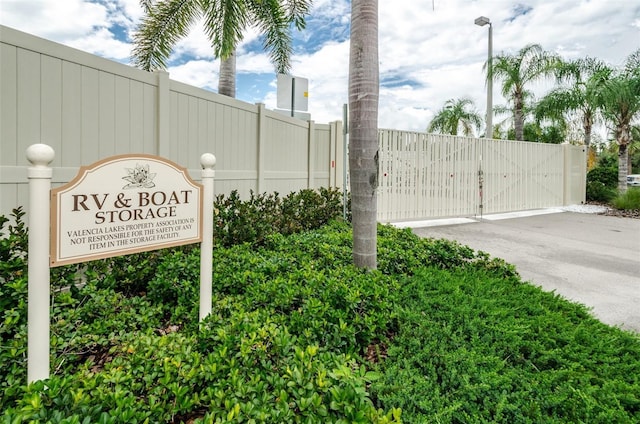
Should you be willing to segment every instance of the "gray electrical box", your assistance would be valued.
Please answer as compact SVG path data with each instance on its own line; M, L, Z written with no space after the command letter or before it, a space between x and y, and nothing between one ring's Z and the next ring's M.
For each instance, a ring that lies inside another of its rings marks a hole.
M283 109L289 110L294 117L294 111L308 111L308 79L282 74L277 74L277 107Z

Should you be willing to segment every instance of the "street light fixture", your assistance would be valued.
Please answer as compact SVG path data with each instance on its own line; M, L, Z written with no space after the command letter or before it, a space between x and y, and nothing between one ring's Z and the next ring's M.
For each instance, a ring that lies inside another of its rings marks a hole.
M493 116L492 105L493 79L492 76L487 79L487 99L486 122L485 138L492 138L493 134L492 117ZM492 69L492 25L490 19L483 16L481 16L475 19L474 23L479 26L489 25L488 38L488 52L487 69L488 75L491 75Z

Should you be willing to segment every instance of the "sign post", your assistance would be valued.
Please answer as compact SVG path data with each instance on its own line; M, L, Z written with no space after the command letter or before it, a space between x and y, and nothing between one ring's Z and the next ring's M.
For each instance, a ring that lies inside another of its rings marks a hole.
M50 285L49 260L49 227L50 215L49 194L51 186L52 170L48 165L53 161L55 154L54 150L49 146L44 144L34 144L27 148L26 153L27 159L34 166L28 167L30 213L29 218L28 256L28 342L27 349L28 364L27 377L29 383L49 377L50 357L50 321L49 317L50 303Z
M201 242L200 309L200 321L211 312L213 227L213 185L215 156L208 153L201 156L203 184L198 184L189 177L185 169L166 159L148 154L114 156L81 168L75 178L69 183L51 190L52 169L48 166L56 154L51 147L43 144L34 144L27 149L26 156L32 165L28 170L30 207L28 257L28 383L49 378L50 357L50 267Z
M199 316L200 322L211 312L212 294L212 264L213 242L213 222L214 182L215 172L213 168L216 162L216 158L213 154L207 153L201 156L202 176L202 184L204 189L203 204L204 202L203 227L203 236L201 244L201 258L200 262L201 270Z

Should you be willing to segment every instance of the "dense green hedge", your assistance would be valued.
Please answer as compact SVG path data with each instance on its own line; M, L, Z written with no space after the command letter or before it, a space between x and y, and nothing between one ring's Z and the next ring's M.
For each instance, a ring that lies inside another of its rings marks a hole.
M26 231L18 213L9 227L6 219L0 219L0 301L2 305L0 364L0 408L4 422L126 423L145 422L367 423L384 422L500 423L553 422L635 423L640 421L640 341L637 335L601 324L583 308L521 281L513 266L451 241L418 238L410 231L380 225L378 235L379 270L368 272L352 267L351 231L347 222L330 221L319 229L290 233L264 229L243 243L220 248L233 227L225 224L214 253L214 296L211 316L198 324L199 250L194 246L87 263L80 267L62 267L52 270L52 378L26 386ZM219 216L250 207L239 200L218 199ZM82 285L70 284L82 274ZM234 207L222 207L224 200Z
M342 191L334 188L321 188L316 191L307 189L292 193L282 198L278 193L268 194L264 193L260 194L250 193L249 199L245 200L241 199L237 191L232 191L229 196L220 195L216 198L214 210L214 241L219 245L227 247L247 242L256 245L261 245L270 234L282 234L286 235L306 230L318 228L343 214L342 203Z
M384 378L373 386L373 392L384 404L402 408L406 422L493 423L587 422L600 423L632 423L640 420L640 344L637 337L609 327L593 319L584 307L569 303L557 296L534 287L484 273L457 270L451 272L423 269L419 273L404 280L402 285L404 304L399 310L399 331L388 350L388 356L384 363Z
M586 201L610 202L617 195L618 171L617 166L599 166L587 172L586 191Z

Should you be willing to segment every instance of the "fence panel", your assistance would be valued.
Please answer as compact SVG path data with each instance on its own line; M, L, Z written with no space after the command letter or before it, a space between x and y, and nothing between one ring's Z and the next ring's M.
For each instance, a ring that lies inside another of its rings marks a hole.
M336 162L343 162L341 125L305 122L266 110L263 104L253 105L171 80L166 72L149 73L95 56L5 27L0 26L0 108L0 214L7 216L14 207L28 205L25 150L33 143L46 143L55 149L56 156L52 164L54 186L68 182L76 175L78 168L115 154L144 153L160 155L186 167L195 179L200 177L200 155L208 151L216 155L216 194L237 190L244 199L251 192L278 191L283 194L309 187L333 185L342 187L342 178L335 178Z
M511 141L507 140L485 140L482 165L484 181L483 188L483 213L495 213L563 205L563 191L564 165L563 161L564 149L563 145Z
M312 152L309 147L310 139L309 124L300 120L286 116L277 112L267 111L265 115L265 130L264 173L265 185L261 191L272 192L278 192L283 195L295 190L295 187L308 187L310 174L309 159Z
M565 145L566 150L564 155L565 163L564 169L568 174L565 179L564 192L564 204L578 204L586 199L586 176L587 170L585 158L587 154L587 150L585 146L579 146Z

